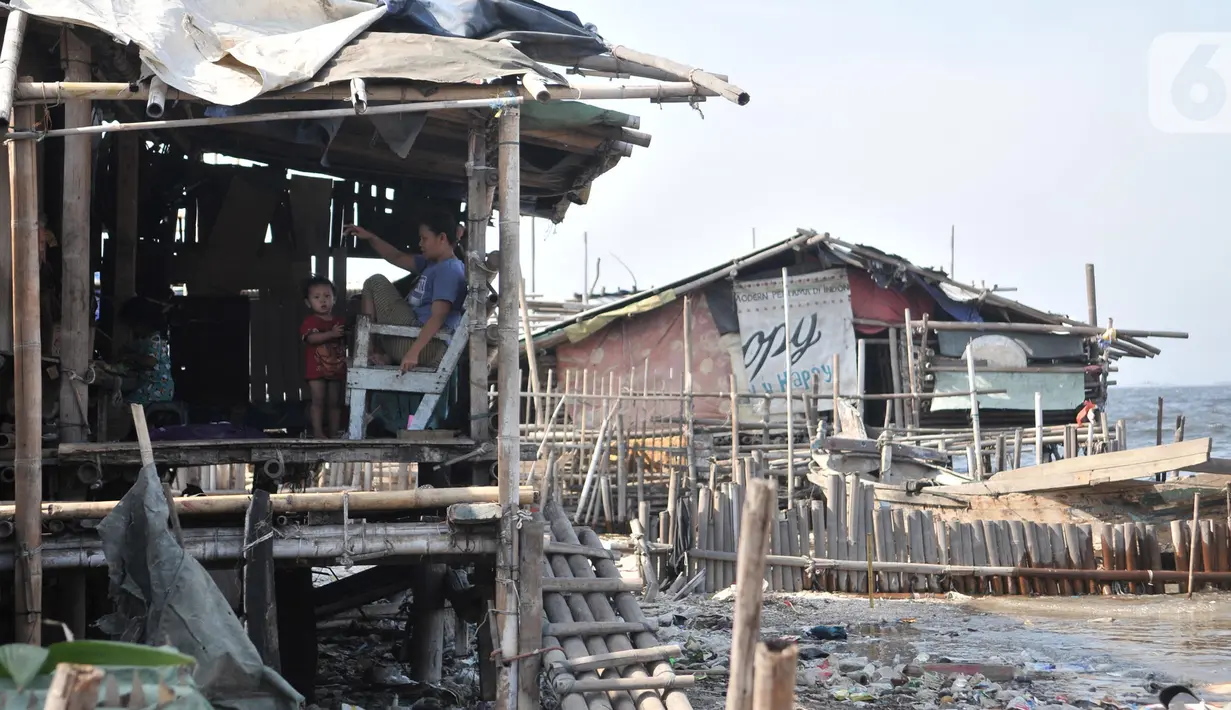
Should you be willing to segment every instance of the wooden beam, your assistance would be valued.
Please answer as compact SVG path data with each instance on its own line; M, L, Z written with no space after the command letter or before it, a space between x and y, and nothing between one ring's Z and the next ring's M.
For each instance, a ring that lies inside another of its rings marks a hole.
M445 564L424 564L416 571L414 589L413 618L407 625L411 631L409 660L410 664L410 679L422 683L437 683L442 679L443 662L445 613L443 607L443 594L444 578L448 570Z
M542 646L543 608L542 585L542 568L544 556L544 523L540 521L523 522L520 532L520 570L519 597L520 605L519 636L519 655L523 656L520 669L518 708L540 708L540 696L538 678L542 662L540 655L536 653Z
M90 347L93 324L92 310L93 282L90 271L91 235L90 215L93 155L91 139L85 135L66 139L64 144L61 243L61 285L60 344L59 439L63 444L86 440L89 395L83 377L91 359ZM66 81L89 81L90 75L91 47L66 27L61 34L61 49ZM93 124L91 102L87 100L72 100L65 103L65 125L69 127Z
M42 537L40 507L43 491L42 452L42 423L43 401L42 385L38 189L36 145L27 141L12 144L9 149L10 200L13 258L14 355L14 391L16 407L15 502L9 513L15 517L17 554L15 581L15 640L40 646L42 618ZM34 107L22 107L14 109L13 125L23 128L32 127L36 120Z
M1231 474L1231 459L1223 458L1211 458L1203 463L1187 467L1181 470L1196 473L1225 474Z
M138 230L139 168L141 152L141 137L134 133L122 133L115 136L115 148L117 152L116 209L115 225L111 225L110 244L112 251L113 281L111 291L114 318L112 329L112 356L118 355L120 348L130 342L131 334L127 326L119 320L118 314L123 305L136 294L136 281Z
M486 276L475 264L469 262L466 269L468 281L467 312L474 315L469 335L469 367L470 435L475 441L482 442L490 439L488 390L489 369L487 356L488 348L486 339L487 307L489 288ZM480 259L486 257L486 232L490 216L487 209L488 171L486 164L487 143L485 122L478 122L470 128L469 143L469 161L467 167L467 251Z
M1167 471L1180 470L1208 462L1212 439L1205 438L1160 446L1072 458L1000 473L983 482L937 487L931 492L939 494L995 495L1009 493L1044 491L1086 487L1110 482L1136 479Z
M826 450L833 452L854 453L880 457L880 449L877 441L868 439L860 439L844 437L829 437L825 443ZM948 464L951 460L951 456L944 452L929 448L900 444L891 444L894 459L910 459L941 464Z
M410 588L411 584L411 575L406 566L379 566L364 570L313 589L312 594L312 602L315 618L319 620L330 618L342 612L363 606Z
M253 493L246 517L245 526L244 603L246 625L249 638L260 654L264 664L278 672L281 667L278 641L277 608L274 583L273 532L272 509L269 493L258 488Z
M9 148L8 144L0 144L0 178L4 186L0 191L0 284L13 284L13 247L12 214L10 204L10 190L9 169L10 165ZM0 287L0 352L12 353L14 344L13 331L14 326L13 291L12 287Z

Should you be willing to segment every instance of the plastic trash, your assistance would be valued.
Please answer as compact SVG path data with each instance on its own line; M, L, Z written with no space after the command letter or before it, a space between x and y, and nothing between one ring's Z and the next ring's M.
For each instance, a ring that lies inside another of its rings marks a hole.
M842 626L836 626L818 625L813 627L802 629L802 635L810 639L823 641L834 640L848 640L848 634L846 628Z

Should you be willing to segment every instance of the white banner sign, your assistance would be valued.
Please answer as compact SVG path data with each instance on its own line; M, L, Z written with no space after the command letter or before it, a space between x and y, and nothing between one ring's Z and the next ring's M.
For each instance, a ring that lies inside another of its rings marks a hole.
M850 297L850 287L845 268L788 277L790 329L792 360L788 376L786 361L786 326L783 303L783 284L780 278L738 282L734 286L746 378L749 391L759 393L781 393L787 390L788 384L793 391L811 391L817 381L820 393L831 393L834 374L832 370L833 355L839 355L840 393L849 394L857 391L856 341L852 323L853 316ZM832 399L822 398L817 407L826 410L832 409ZM785 400L774 400L773 412L785 410Z

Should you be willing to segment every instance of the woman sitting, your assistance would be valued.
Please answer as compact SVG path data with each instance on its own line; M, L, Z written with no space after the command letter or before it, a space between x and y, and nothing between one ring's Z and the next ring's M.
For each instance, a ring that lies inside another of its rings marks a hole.
M445 213L425 215L419 222L418 232L421 254L406 254L370 231L356 225L347 225L344 232L369 242L380 256L390 263L418 275L408 298L403 299L389 279L382 275L373 275L363 285L361 312L379 324L421 327L420 335L414 339L389 336L374 336L369 357L372 364L385 365L398 364L403 373L417 366L436 367L442 361L447 345L433 338L438 334L452 334L460 321L467 290L464 265L453 253L462 228L455 217Z

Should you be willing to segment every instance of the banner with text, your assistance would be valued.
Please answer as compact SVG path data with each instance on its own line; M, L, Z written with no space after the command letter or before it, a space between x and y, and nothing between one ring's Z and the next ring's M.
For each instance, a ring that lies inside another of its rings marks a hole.
M746 385L752 393L783 393L789 387L794 391L811 391L816 381L821 394L831 393L834 374L832 370L833 356L837 353L839 360L840 392L849 394L857 391L856 339L852 323L853 316L849 283L845 269L833 269L788 277L790 329L792 360L788 377L786 363L786 326L783 303L783 283L780 278L735 282L734 287L746 375ZM832 399L822 397L818 404L819 409L832 410ZM772 412L785 411L785 400L774 399Z

